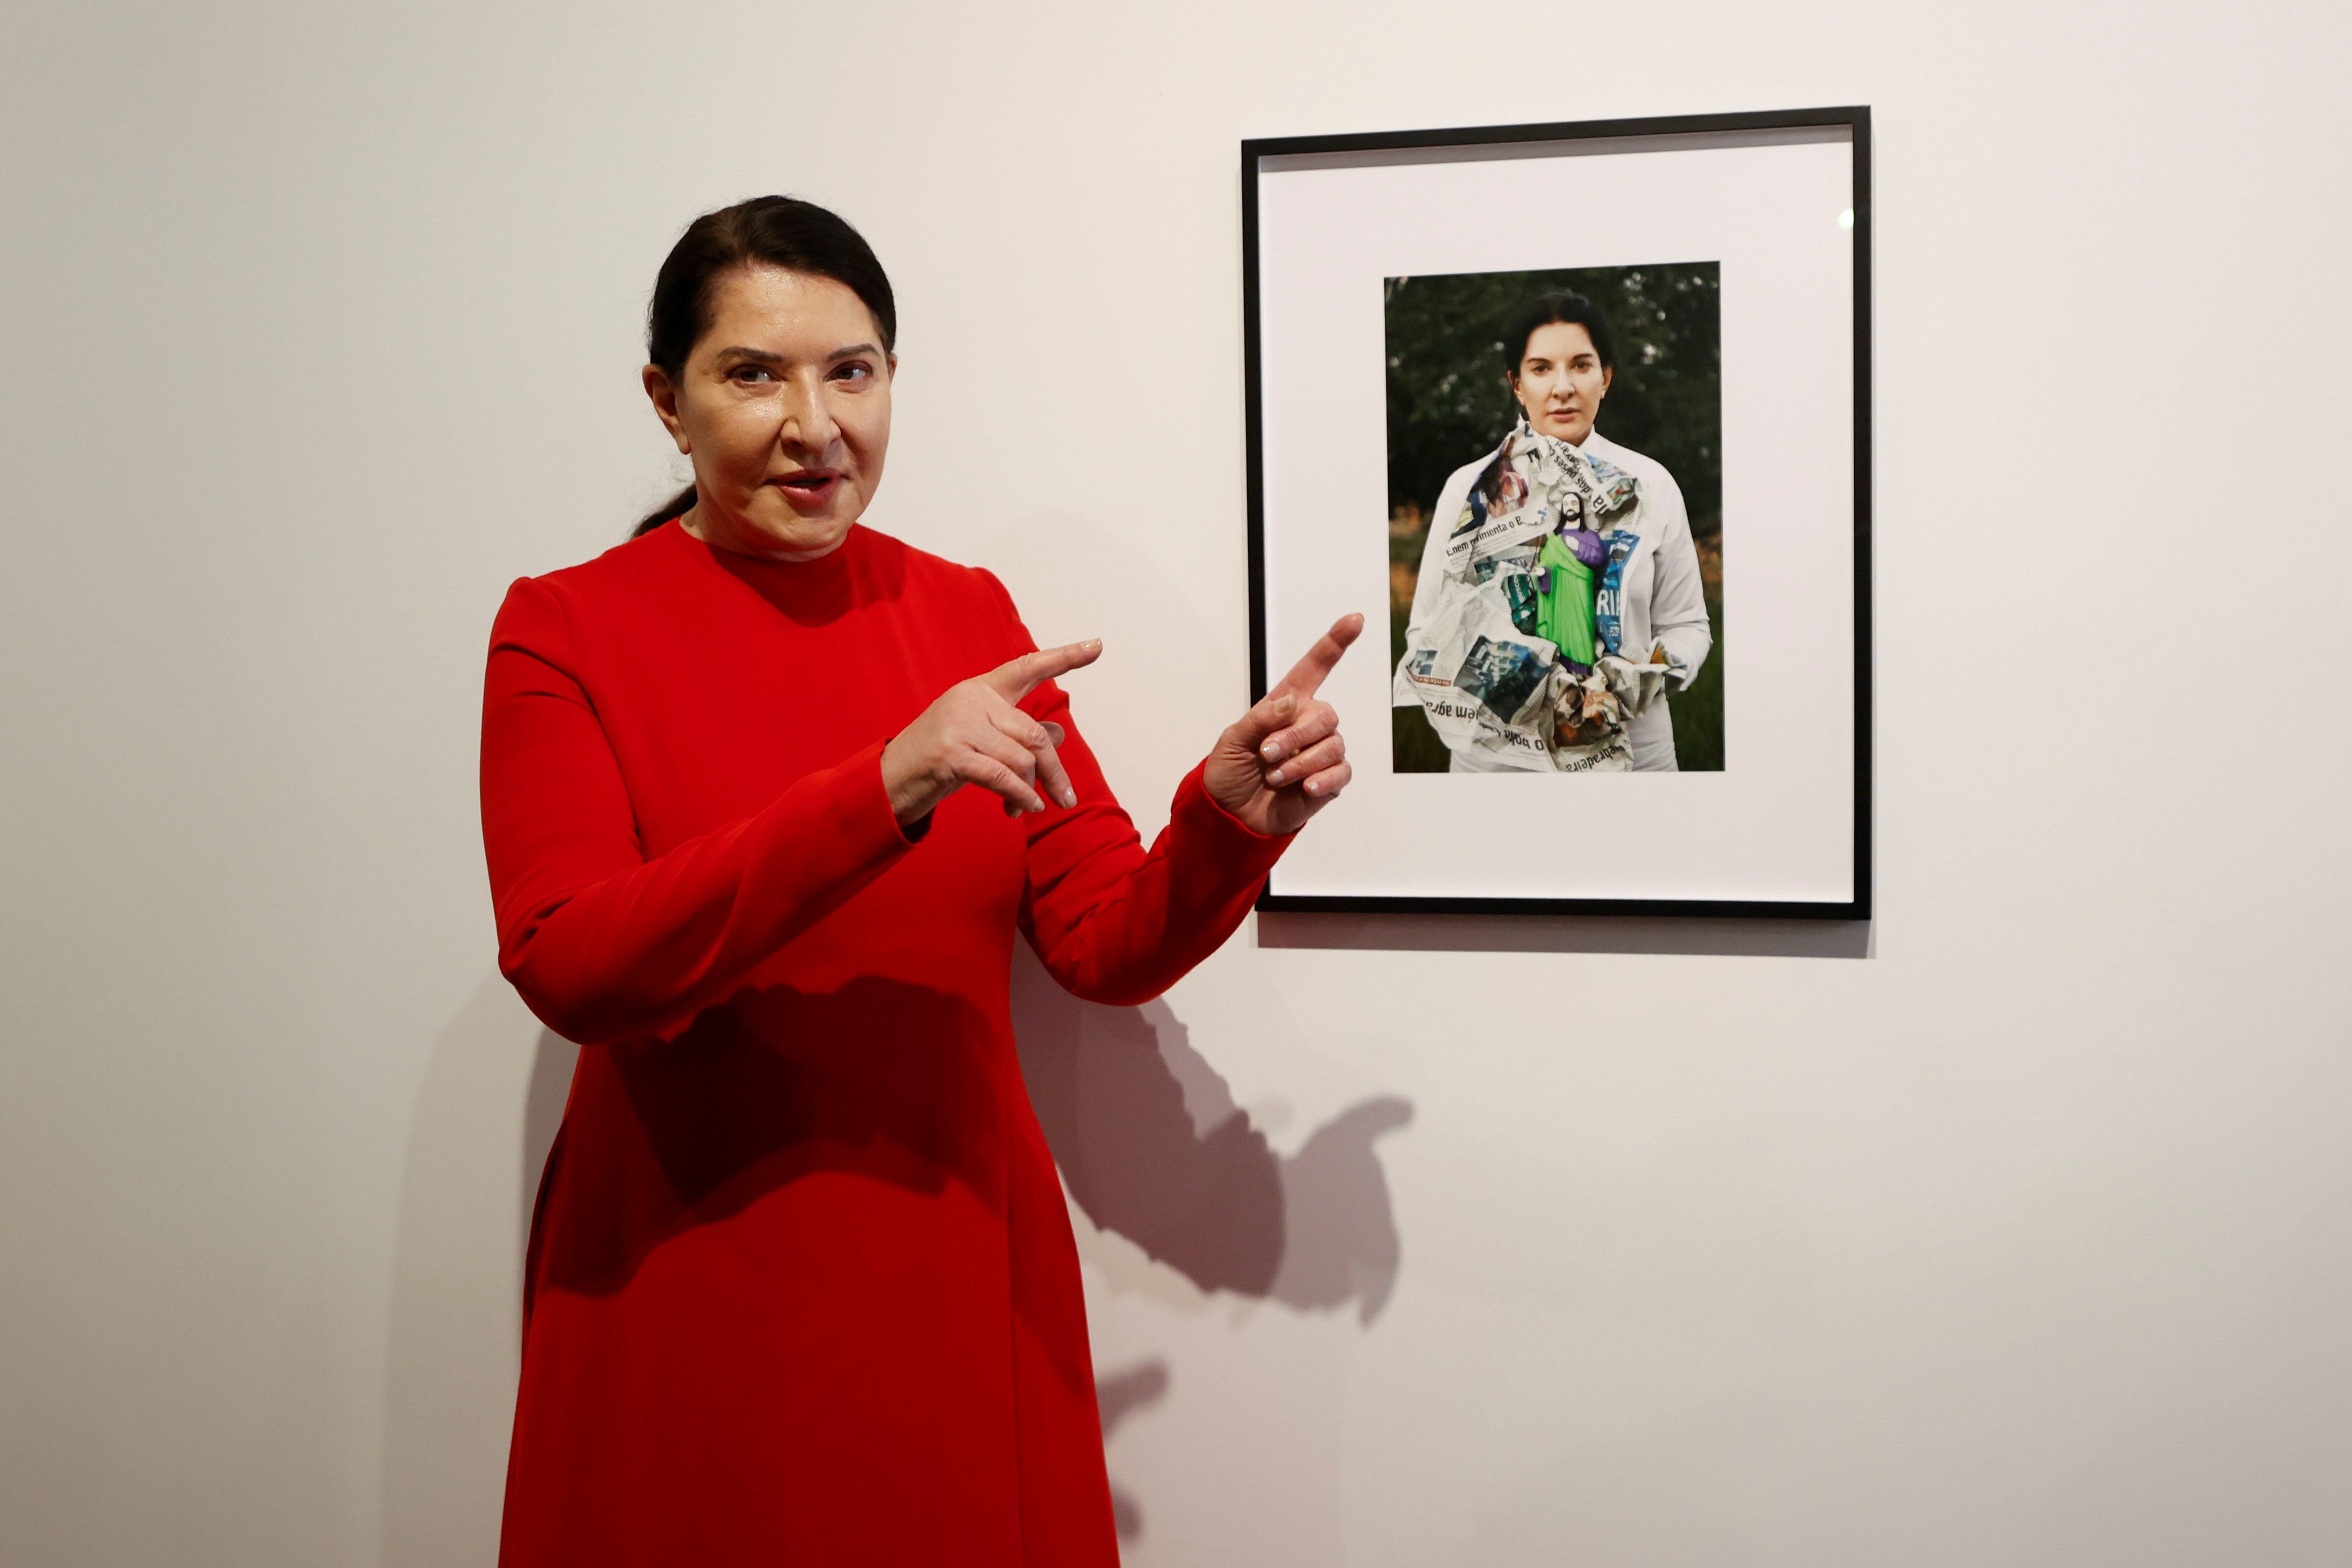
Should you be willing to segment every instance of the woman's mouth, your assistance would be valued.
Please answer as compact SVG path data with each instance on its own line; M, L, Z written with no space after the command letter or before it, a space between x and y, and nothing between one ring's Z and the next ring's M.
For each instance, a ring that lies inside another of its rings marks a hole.
M785 476L772 482L796 511L806 513L819 512L827 507L838 494L845 479L841 471L830 469L810 469Z

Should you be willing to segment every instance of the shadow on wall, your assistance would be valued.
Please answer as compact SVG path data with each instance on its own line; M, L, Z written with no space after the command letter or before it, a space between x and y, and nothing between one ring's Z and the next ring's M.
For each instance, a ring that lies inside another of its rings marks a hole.
M1397 1096L1372 1097L1339 1113L1286 1157L1236 1104L1227 1083L1191 1044L1187 1029L1162 1001L1138 1008L1100 1007L1068 996L1024 946L1016 948L1012 980L1012 1019L1032 1101L1073 1200L1097 1228L1123 1236L1206 1292L1223 1291L1320 1312L1353 1306L1359 1322L1370 1323L1391 1297L1402 1256L1389 1189L1374 1147L1377 1138L1409 1123L1412 1105ZM1166 1361L1155 1358L1097 1379L1097 1397L1106 1445L1127 1418L1165 1397L1171 1376ZM1141 1505L1114 1479L1111 1499L1119 1538L1133 1542L1144 1532Z
M1362 915L1266 911L1258 915L1257 940L1261 947L1378 951L1635 954L1870 959L1875 956L1873 922L1688 917L1605 917L1566 915Z
M435 1568L495 1560L519 1356L521 1256L537 1170L561 1110L564 1082L554 1084L552 1113L544 1112L542 1080L556 1071L546 1035L503 979L494 974L485 980L431 1050L411 1121L394 1251L387 1344L381 1562L388 1568ZM520 1141L527 1178L519 1195L515 1166Z
M1108 1008L1076 1000L1056 985L1024 947L1017 949L1013 977L1013 1016L1022 1064L1043 1129L1076 1206L1099 1228L1125 1237L1206 1291L1223 1291L1315 1311L1353 1306L1368 1324L1390 1300L1401 1252L1388 1186L1374 1149L1376 1139L1411 1121L1411 1103L1391 1095L1364 1100L1318 1129L1294 1155L1281 1156L1234 1103L1225 1082L1191 1045L1186 1028L1161 1001L1137 1008Z
M1101 1427L1106 1445L1118 1427L1135 1411L1157 1404L1166 1394L1171 1377L1166 1361L1154 1357L1116 1373L1107 1373L1097 1378L1097 1392ZM1115 1526L1120 1541L1135 1541L1142 1535L1143 1521L1139 1503L1114 1481L1110 1488Z

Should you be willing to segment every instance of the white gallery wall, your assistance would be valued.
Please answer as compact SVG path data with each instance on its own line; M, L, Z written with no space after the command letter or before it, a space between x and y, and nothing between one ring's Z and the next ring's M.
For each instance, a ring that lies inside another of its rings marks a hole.
M2340 9L2280 6L1229 4L1176 5L10 6L0 24L0 1563L359 1565L490 1563L512 1386L520 1235L570 1060L498 982L473 794L481 658L505 584L604 549L678 472L635 387L642 304L663 251L695 212L771 189L835 204L874 239L902 299L897 438L875 525L1003 575L1040 637L1109 639L1074 694L1114 780L1143 825L1246 695L1237 148L1242 137L1870 102L1877 114L1877 919L1871 928L1265 918L1158 1004L1088 1009L1016 972L1025 1061L1073 1197L1129 1562L1137 1564L2318 1564L2352 1561L2352 1030L2346 995L2347 483L2352 27Z

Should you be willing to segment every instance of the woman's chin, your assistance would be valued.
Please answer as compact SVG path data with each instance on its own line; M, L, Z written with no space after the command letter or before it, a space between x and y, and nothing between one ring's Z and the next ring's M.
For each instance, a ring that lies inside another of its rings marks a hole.
M853 519L846 517L828 519L797 519L791 528L773 535L779 553L793 559L812 559L829 553L841 545L850 529Z
M855 498L845 489L828 507L806 513L787 505L772 504L758 507L744 519L746 541L752 552L787 559L810 559L831 552L845 540L862 508L849 503Z

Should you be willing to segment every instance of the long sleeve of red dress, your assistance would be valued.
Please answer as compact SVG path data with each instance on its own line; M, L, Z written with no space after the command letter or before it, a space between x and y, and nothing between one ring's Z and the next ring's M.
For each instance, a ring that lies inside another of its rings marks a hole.
M1077 807L1013 821L983 791L960 791L909 834L892 817L878 772L880 747L949 686L1034 646L997 582L861 528L822 561L781 566L713 551L671 525L577 569L517 583L496 622L486 686L481 799L502 968L537 1014L584 1049L531 1228L525 1337L501 1560L511 1564L726 1561L1109 1564L1116 1563L1073 1242L1054 1169L1020 1080L1006 1009L1011 937L1021 929L1061 983L1088 998L1129 1003L1158 994L1233 932L1281 849L1217 808L1194 773L1180 786L1168 828L1147 852L1051 683L1023 705L1062 726Z

